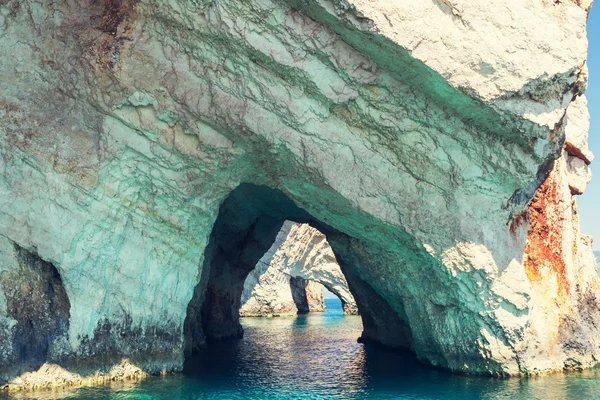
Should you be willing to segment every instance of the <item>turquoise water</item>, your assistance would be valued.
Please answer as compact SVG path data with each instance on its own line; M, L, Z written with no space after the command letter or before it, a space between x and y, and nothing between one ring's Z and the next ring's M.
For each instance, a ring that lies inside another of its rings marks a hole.
M32 398L47 399L459 399L538 399L542 400L565 399L600 399L600 374L597 370L580 373L562 374L526 379L498 379L458 376L422 367L409 356L362 345L355 342L361 331L360 316L344 316L338 300L326 300L328 310L324 313L300 316L292 318L247 318L243 320L246 335L240 340L215 344L188 361L184 373L141 381L65 391L36 393Z

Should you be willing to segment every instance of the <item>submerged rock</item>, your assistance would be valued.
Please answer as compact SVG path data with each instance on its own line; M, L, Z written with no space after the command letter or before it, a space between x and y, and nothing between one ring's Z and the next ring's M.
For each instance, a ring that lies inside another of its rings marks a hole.
M324 235L307 224L297 224L286 220L277 236L274 243L249 274L245 281L241 301L240 316L292 315L312 311L316 312L325 310L322 292L322 285L340 298L345 313L354 315L358 312L356 303L349 289L346 280ZM313 306L305 306L301 305L311 297L315 298ZM299 290L299 302L293 294Z
M363 339L410 349L424 362L455 371L483 374L529 374L595 365L600 355L599 284L589 238L579 232L575 195L585 190L592 156L587 147L587 112L583 93L587 83L585 26L590 2L531 0L456 1L278 0L248 1L120 0L55 1L4 0L0 4L0 370L7 382L47 361L81 377L110 372L125 359L145 374L182 369L184 354L209 341L242 335L238 313L244 279L271 245L285 220L311 224L325 234L357 303L364 325ZM35 336L33 354L24 354L20 334Z

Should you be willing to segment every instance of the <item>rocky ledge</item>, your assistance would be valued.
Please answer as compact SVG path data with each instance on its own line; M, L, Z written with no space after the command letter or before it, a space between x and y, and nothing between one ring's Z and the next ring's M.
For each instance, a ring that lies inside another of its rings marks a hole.
M580 233L575 196L584 191L593 157L587 148L586 65L586 24L590 1L490 0L482 7L480 0L243 0L64 0L60 1L0 0L0 382L13 382L49 363L81 376L107 373L126 360L145 374L181 369L186 354L212 341L240 336L239 311L245 278L275 239L285 220L309 224L325 234L357 303L364 325L363 339L410 350L423 362L462 373L503 375L528 374L593 366L600 357L600 290L590 238Z

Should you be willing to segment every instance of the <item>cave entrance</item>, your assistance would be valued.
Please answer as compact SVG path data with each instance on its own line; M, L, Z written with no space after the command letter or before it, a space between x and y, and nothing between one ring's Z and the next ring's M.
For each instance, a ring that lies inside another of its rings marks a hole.
M6 342L0 362L0 381L9 380L23 373L37 370L46 362L55 362L56 350L67 337L70 317L70 302L60 274L54 265L44 260L37 254L14 243L12 249L5 252L11 254L13 262L7 262L3 271L0 267L0 291L4 296L7 317L15 323L12 327L12 338L7 337L0 340L0 350Z
M275 242L286 221L309 225L319 231L326 237L337 260L350 291L356 300L357 308L362 318L363 328L362 339L406 347L410 346L405 336L406 326L388 304L365 282L355 273L361 256L353 253L353 242L348 236L315 219L307 212L299 207L282 192L268 187L241 183L222 204L206 249L201 277L188 306L184 327L185 349L187 355L209 342L242 337L243 333L239 315L246 278Z

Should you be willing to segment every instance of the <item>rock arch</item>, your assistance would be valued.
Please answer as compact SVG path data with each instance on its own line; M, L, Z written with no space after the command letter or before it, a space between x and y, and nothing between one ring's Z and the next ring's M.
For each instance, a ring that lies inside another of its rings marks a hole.
M334 234L335 230L317 220L290 200L283 192L263 186L248 184L240 184L223 203L211 236L202 270L202 277L188 306L184 335L188 351L203 345L208 341L241 337L243 331L239 321L239 313L244 282L257 263L272 246L286 220L309 223L327 235ZM382 316L368 319L366 327L377 326L371 330L370 339L390 346L411 348L412 344L405 335L407 328L406 324L397 317ZM372 312L378 314L379 310L371 308L374 301L379 306L386 304L385 300L372 290L369 294L370 300L360 301L359 311L366 316ZM349 264L342 268L356 269L355 265ZM385 331L381 341L378 334ZM340 237L345 238L345 234L335 233Z
M345 314L358 314L356 303L349 289L345 278L325 237L321 232L307 224L300 224L289 221L285 221L273 244L260 260L245 281L240 312L240 316L284 315L295 314L297 310L292 295L295 279L312 282L322 285L337 296L341 301Z
M0 235L56 265L70 296L69 341L62 349L63 355L99 369L128 357L148 372L178 369L183 365L183 349L203 342L204 332L189 327L202 322L201 300L210 288L215 311L205 310L203 317L230 321L222 330L210 323L212 337L238 334L226 291L197 284L209 279L210 264L249 263L276 234L279 222L301 209L295 219L324 229L360 308L378 310L364 315L364 338L411 347L421 360L446 368L467 373L524 374L591 366L600 358L599 283L591 250L591 238L579 233L575 196L586 188L592 156L587 147L585 27L590 1L513 1L509 7L497 0L482 9L480 1L466 0L453 10L433 2L415 1L315 0L127 1L117 8L114 1L46 2L0 1L4 22L0 47L0 75L4 76L0 106ZM240 215L240 221L254 220L249 226L223 226L224 205L242 182L271 190L246 196L244 207L253 212L283 196L289 199L259 216ZM218 236L231 235L232 243L221 242Z
M302 278L290 277L290 287L292 294L292 299L298 314L307 314L313 312L323 312L325 308L324 300L322 290L323 286L319 283L314 281L306 280ZM243 305L240 310L240 312L243 308ZM239 316L242 316L241 311Z

